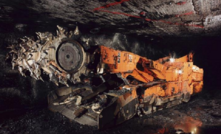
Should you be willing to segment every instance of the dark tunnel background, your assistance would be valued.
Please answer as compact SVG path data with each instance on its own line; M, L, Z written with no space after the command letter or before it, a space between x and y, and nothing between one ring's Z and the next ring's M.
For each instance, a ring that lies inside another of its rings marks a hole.
M59 1L61 0L0 0L0 84L0 133L4 134L13 133L42 133L49 134L72 133L85 133L116 134L124 133L139 134L159 133L166 129L171 129L180 122L188 123L193 121L185 121L186 117L192 117L200 120L203 124L199 131L206 134L221 133L221 84L220 86L221 67L220 44L221 40L220 11L220 1L216 0L202 1L204 0L190 0L185 3L190 5L183 9L194 12L193 16L188 16L176 17L176 12L172 16L168 16L169 11L162 10L161 14L153 11L148 12L148 17L155 19L171 20L173 22L198 22L206 24L204 29L193 28L182 26L175 26L159 23L146 22L132 17L128 17L112 14L105 14L101 12L91 12L95 7L107 4L110 1L104 0L89 0L85 2L78 0L73 1L69 0ZM170 53L174 54L178 57L185 55L192 51L194 52L194 64L204 69L204 87L202 92L197 95L192 97L189 103L185 103L153 114L141 117L135 117L124 123L108 130L100 131L96 128L82 125L71 121L60 114L51 112L47 108L47 94L57 87L45 76L44 78L45 82L33 80L30 76L23 77L18 73L17 68L13 71L11 68L10 60L5 61L5 56L8 51L7 46L18 43L19 38L26 36L32 36L36 38L35 32L48 32L56 33L56 24L73 31L78 24L82 38L90 38L90 45L105 45L116 49L129 51L154 60L169 55ZM146 1L138 0L134 5L126 2L110 11L117 11L136 13ZM175 7L180 7L168 1L159 1L158 1L159 7L156 11L164 9L160 7L171 4ZM151 0L154 3L158 0ZM126 35L122 33L131 33ZM176 133L173 131L167 133ZM168 10L175 10L173 8ZM159 35L154 36L150 34Z
M156 36L140 36L135 34L131 35L125 35L118 33L107 32L99 30L94 33L89 31L91 26L85 27L79 24L79 28L83 36L91 39L91 44L111 46L116 49L130 51L154 60L162 57L167 56L171 53L176 55L176 57L180 57L193 51L194 53L194 64L204 69L204 85L203 92L198 95L206 100L215 97L219 97L221 93L220 79L221 73L220 69L221 67L220 44L221 40L220 36L201 36L175 37L168 36L164 37ZM57 116L51 115L49 111L46 110L42 112L42 109L47 109L47 96L48 92L56 88L53 83L49 82L48 78L44 78L46 82L36 81L28 76L27 78L23 77L16 71L11 71L10 60L5 61L4 56L8 51L7 46L12 43L17 43L20 37L27 36L35 36L35 32L38 31L44 32L45 31L55 32L57 23L48 24L39 26L35 24L24 26L20 29L14 27L14 24L2 23L0 31L0 44L1 66L0 75L1 79L0 84L0 116L2 120L3 124L10 119L12 123L15 119L19 120L27 113L32 114L26 116L40 116L44 115L50 117L45 119L47 121L52 119L54 123L52 126L56 126L60 121ZM74 30L76 24L72 27L68 27L69 30ZM67 132L73 128L73 125L64 131ZM60 25L66 27L65 24L57 22ZM86 127L86 128L83 132L91 129ZM79 128L82 126L74 124ZM54 134L55 130L49 132ZM97 133L99 132L94 130L93 133ZM34 112L39 111L39 114ZM2 130L7 132L7 130L3 129ZM21 131L14 128L17 131ZM62 121L64 120L62 116Z

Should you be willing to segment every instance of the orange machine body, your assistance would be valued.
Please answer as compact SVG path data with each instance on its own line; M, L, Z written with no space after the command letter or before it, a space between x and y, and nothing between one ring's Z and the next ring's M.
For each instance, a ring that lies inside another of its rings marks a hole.
M187 94L187 93L191 95L200 91L201 91L203 84L203 70L194 65L192 60L193 54L191 53L178 59L174 59L169 57L165 57L155 61L140 56L130 52L124 51L115 50L104 46L100 46L101 56L101 61L108 66L108 72L121 74L122 78L126 78L131 75L135 79L141 82L146 83L158 80L165 80L162 83L155 86L148 87L143 94L143 98L155 95L155 96L168 97L173 96L180 93Z
M80 39L78 26L74 32L68 32L63 28L58 26L57 35L55 36L50 33L38 33L38 40L35 41L28 37L22 38L22 42L18 45L14 45L10 46L11 50L6 57L12 57L12 67L17 66L22 76L25 76L27 70L31 76L37 80L44 80L41 76L42 71L49 76L49 79L58 86L60 84L67 85L53 91L48 94L48 106L51 111L58 112L70 119L85 125L97 126L101 129L119 124L131 118L136 115L150 114L159 110L177 105L183 102L188 102L192 94L200 92L203 86L203 69L200 68L193 64L193 54L191 53L185 56L176 59L169 56L155 60L148 59L133 53L125 51L115 50L109 47L94 45L90 45L89 40L82 45L73 39Z

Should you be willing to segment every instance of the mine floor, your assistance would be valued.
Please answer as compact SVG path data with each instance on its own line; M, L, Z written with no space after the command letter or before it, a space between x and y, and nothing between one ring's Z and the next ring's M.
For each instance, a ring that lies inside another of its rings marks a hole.
M197 96L192 97L189 103L184 103L180 105L164 110L158 112L150 115L145 115L141 117L135 117L128 121L122 124L110 129L101 131L94 127L87 126L81 125L73 121L71 121L62 115L58 113L54 113L48 110L47 107L29 107L25 109L14 109L3 111L1 112L0 131L1 134L18 133L26 134L31 133L33 134L38 133L47 134L84 133L93 134L91 133L105 134L109 133L114 134L128 133L139 134L150 134L157 133L161 134L168 133L193 133L197 134L208 133L220 133L221 131L221 112L221 97L217 93L209 94L204 93Z

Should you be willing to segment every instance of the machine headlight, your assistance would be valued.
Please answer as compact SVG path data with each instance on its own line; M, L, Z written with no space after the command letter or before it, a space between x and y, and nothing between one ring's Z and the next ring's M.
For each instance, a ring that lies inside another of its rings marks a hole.
M174 58L170 58L170 62L174 62L176 60Z
M182 74L183 73L182 70L178 70L178 74Z

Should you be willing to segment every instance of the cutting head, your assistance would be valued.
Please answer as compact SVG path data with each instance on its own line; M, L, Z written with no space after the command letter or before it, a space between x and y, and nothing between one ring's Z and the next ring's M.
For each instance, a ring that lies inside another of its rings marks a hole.
M83 48L76 42L72 41L70 42L65 42L61 44L57 52L57 59L58 63L62 69L64 69L66 71L70 72L77 71L81 66L83 62L83 58L84 54L83 56L84 51Z

